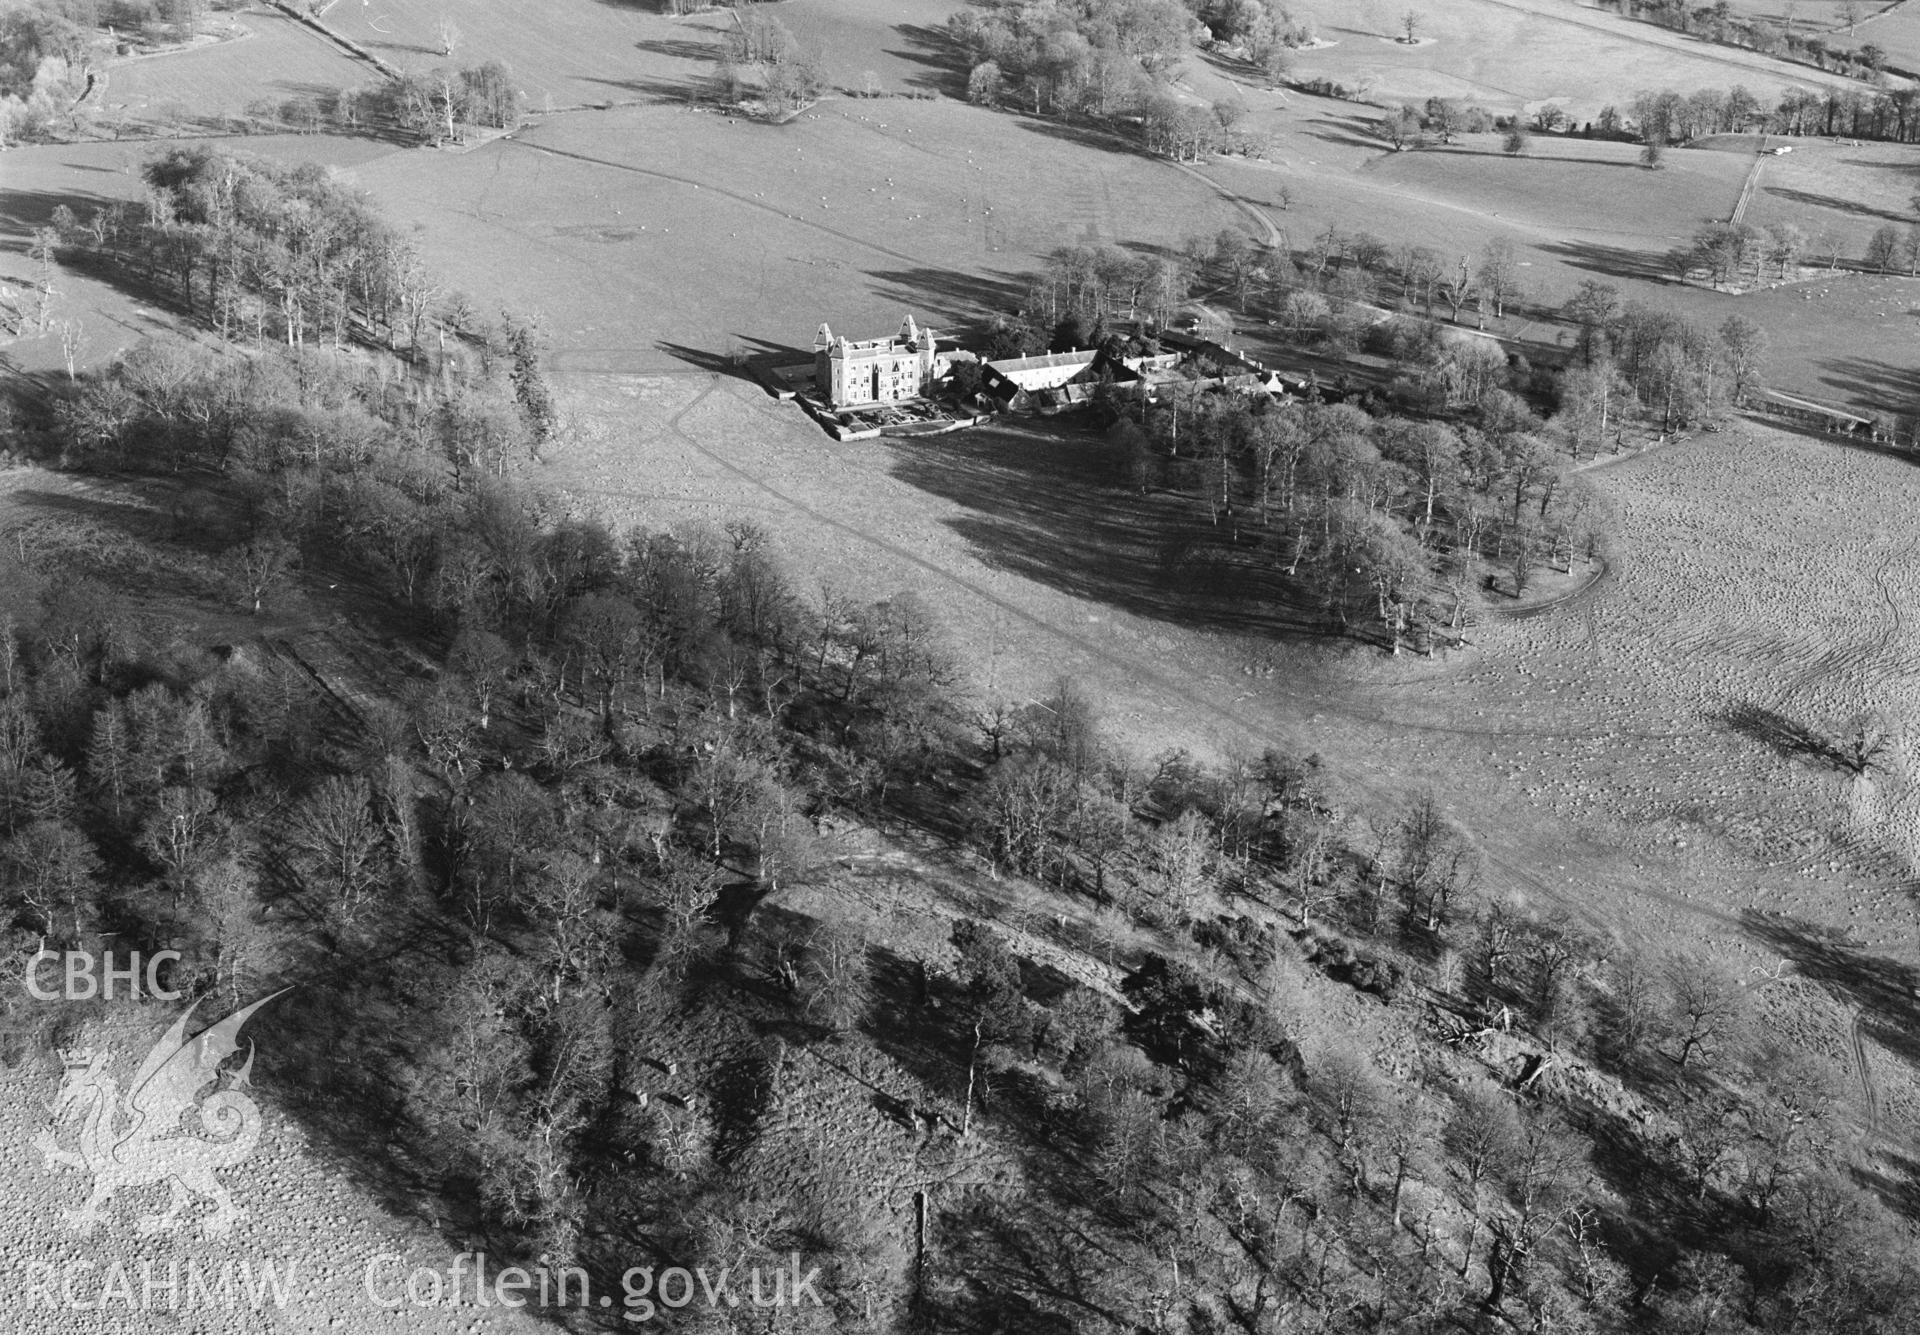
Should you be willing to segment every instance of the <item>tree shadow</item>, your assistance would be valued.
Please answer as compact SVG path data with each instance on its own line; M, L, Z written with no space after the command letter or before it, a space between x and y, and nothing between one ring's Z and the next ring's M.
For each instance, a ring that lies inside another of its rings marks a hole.
M1213 630L1323 632L1322 619L1286 580L1275 557L1253 527L1210 521L1206 508L1191 497L1160 491L1146 494L1120 486L1124 452L1085 424L1069 421L1043 427L993 426L894 447L892 476L927 493L958 503L965 512L947 522L984 564L1084 599L1152 620Z
M1889 957L1870 953L1863 944L1840 929L1783 914L1770 914L1747 908L1741 920L1750 937L1791 962L1799 974L1825 987L1839 999L1859 1009L1864 1033L1908 1063L1920 1062L1920 967ZM1905 888L1910 899L1920 892L1920 882Z
M129 200L85 190L65 190L55 191L10 189L4 193L4 207L0 207L0 238L30 239L35 230L50 225L54 211L64 204L83 220L95 208ZM24 244L15 244L12 249L24 249Z
M1110 129L1090 123L1035 115L1015 108L1007 108L1019 118L1018 125L1024 130L1084 148L1143 157L1151 157L1143 145Z
M994 314L1009 313L1025 304L1026 285L1014 278L992 276L984 272L925 268L874 271L871 276L878 294L909 310L927 310L947 326L936 326L936 333L959 334L975 347Z
M1856 1183L1875 1194L1890 1208L1913 1220L1920 1220L1920 1157L1897 1150L1885 1149L1876 1152L1875 1158L1884 1162L1884 1168L1872 1162L1851 1167L1850 1172Z
M886 49L884 53L909 63L922 66L925 71L903 80L910 87L961 97L965 96L968 73L962 48L943 29L926 25L898 24L892 29L909 43L909 50Z
M1808 207L1819 208L1864 217L1878 218L1903 225L1911 221L1910 216L1897 211L1882 209L1853 200L1785 187L1762 185L1762 191L1772 196Z
M1865 357L1825 358L1816 363L1821 372L1819 379L1822 384L1837 391L1853 402L1873 405L1896 411L1905 411L1920 395L1920 374L1913 367Z
M1570 241L1542 244L1538 248L1548 254L1557 256L1570 266L1609 276L1665 284L1672 281L1666 265L1666 257L1631 248L1584 241Z
M644 39L633 44L639 50L672 58L692 60L713 60L725 52L725 43L718 41L705 42L686 39L673 38L669 39Z
M1818 729L1751 701L1740 701L1728 705L1712 714L1714 720L1725 724L1738 734L1766 745L1785 758L1809 761L1825 768L1846 773L1859 773L1854 760L1835 740Z
M1356 148L1374 152L1389 152L1392 146L1373 129L1374 122L1362 116L1336 116L1328 114L1319 116L1304 123L1305 132L1311 137L1343 147Z
M748 380L754 379L751 368L742 360L736 360L724 352L663 341L656 342L655 346L676 359L705 371Z
M703 88L702 79L692 77L681 79L656 78L614 79L583 75L579 82L617 89L633 95L637 98L651 98L661 101L686 101L696 98Z

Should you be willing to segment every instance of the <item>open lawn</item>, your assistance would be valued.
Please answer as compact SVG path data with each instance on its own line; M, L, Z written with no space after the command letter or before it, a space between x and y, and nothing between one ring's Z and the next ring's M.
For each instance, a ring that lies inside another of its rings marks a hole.
M1842 242L1842 259L1861 259L1873 230L1888 222L1903 229L1919 220L1911 200L1920 187L1920 162L1911 146L1828 140L1791 140L1792 153L1768 157L1745 220L1760 227L1776 222L1794 222L1812 234L1832 227Z
M263 99L277 105L304 94L326 94L385 81L377 70L285 15L261 6L235 18L236 25L251 32L248 37L113 65L108 68L103 103L108 119L143 125L219 127L241 116L249 105Z
M839 87L866 92L868 74L883 91L938 91L964 96L965 66L945 47L944 26L951 14L966 7L966 0L784 0L767 11L789 27L804 46L818 53L829 81Z
M655 5L615 0L562 0L534 5L484 0L451 0L441 5L412 0L342 0L327 11L324 22L400 69L409 71L501 61L511 69L532 110L683 95L703 82L733 20L725 11L674 18ZM441 20L449 21L457 34L451 57L443 53Z
M1834 44L1851 49L1872 43L1887 53L1888 63L1898 68L1909 70L1920 69L1920 15L1910 3L1901 3L1882 10L1879 14L1858 24L1850 38L1841 24L1829 39Z
M781 128L671 107L634 108L587 119L559 116L471 154L408 153L370 164L353 174L390 217L420 230L437 270L477 299L541 313L560 366L629 369L712 363L735 339L747 348L807 345L822 319L847 332L893 329L907 310L947 325L1017 304L1036 257L1075 239L1175 244L1186 231L1211 232L1246 220L1215 189L1159 160L1081 147L1055 126L948 102L833 100Z
M1640 165L1638 145L1539 136L1523 156L1506 156L1489 135L1465 149L1435 149L1388 154L1370 163L1366 174L1417 196L1469 204L1511 224L1558 235L1605 236L1615 244L1643 243L1660 249L1693 234L1704 223L1725 220L1736 202L1751 160L1728 154L1674 152L1658 171Z
M1299 53L1296 68L1302 77L1324 77L1371 90L1371 100L1387 103L1445 95L1479 103L1501 112L1532 110L1548 102L1562 106L1575 121L1591 120L1606 104L1624 106L1638 90L1670 87L1686 92L1741 83L1768 101L1788 86L1860 86L1855 82L1730 47L1718 46L1602 11L1576 7L1561 0L1455 0L1422 8L1421 43L1412 47L1394 40L1407 7L1396 0L1303 0L1293 12L1313 21L1320 37L1334 45Z
M1784 287L1743 295L1729 308L1768 331L1771 344L1769 385L1826 402L1910 414L1920 391L1911 350L1920 338L1920 281L1906 276L1833 273Z

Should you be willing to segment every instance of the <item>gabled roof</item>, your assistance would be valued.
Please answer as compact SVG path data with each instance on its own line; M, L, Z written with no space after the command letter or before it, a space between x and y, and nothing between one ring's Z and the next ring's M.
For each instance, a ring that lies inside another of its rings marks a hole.
M1099 356L1097 348L1067 352L1042 354L1033 356L988 362L990 368L1004 375L1019 371L1091 364Z

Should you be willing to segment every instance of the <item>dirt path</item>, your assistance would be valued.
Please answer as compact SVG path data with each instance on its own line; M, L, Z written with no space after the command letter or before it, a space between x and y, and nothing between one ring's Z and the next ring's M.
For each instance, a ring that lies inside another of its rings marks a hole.
M1879 1098L1865 1050L1862 1030L1863 1012L1857 1007L1853 1013L1849 1034L1856 1072L1861 1086L1867 1133L1871 1135L1877 1132L1879 1121Z
M1767 136L1762 134L1755 159L1746 176L1734 208L1729 216L1729 224L1736 226L1740 224L1757 188L1768 154L1766 143Z

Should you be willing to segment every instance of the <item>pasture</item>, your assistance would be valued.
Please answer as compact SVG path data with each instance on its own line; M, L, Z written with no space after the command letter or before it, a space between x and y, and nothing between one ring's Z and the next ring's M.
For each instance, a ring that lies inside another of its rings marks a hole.
M221 127L241 117L249 105L262 100L278 105L297 96L329 93L382 82L381 74L316 33L275 10L259 7L237 17L235 24L251 35L216 44L113 64L107 68L103 106L107 120L145 125Z
M1789 86L1849 86L1840 76L1782 64L1750 52L1712 44L1602 11L1578 8L1557 0L1456 0L1424 10L1419 46L1394 41L1407 7L1392 0L1304 0L1292 8L1299 17L1312 19L1320 37L1334 45L1299 53L1295 68L1302 77L1323 77L1366 90L1378 102L1421 101L1433 96L1461 98L1500 112L1529 111L1551 101L1578 123L1591 119L1607 104L1624 106L1638 90L1669 87L1687 91L1742 83L1767 101Z
M822 319L846 333L891 331L908 309L940 328L1016 305L1038 256L1075 239L1176 244L1186 231L1212 232L1244 221L1231 203L1201 181L1145 156L1089 150L1051 127L956 102L830 100L785 126L770 127L715 113L657 106L549 120L471 154L407 153L371 163L352 174L390 217L418 230L439 273L478 299L541 314L560 366L647 369L711 363L730 347L807 346Z
M831 85L865 92L869 73L879 89L890 92L929 91L964 94L965 69L949 59L944 43L944 25L951 14L966 7L966 0L786 0L768 10L791 30L803 45L818 55Z
M1883 8L1876 14L1858 23L1851 37L1846 36L1843 25L1830 39L1834 44L1855 49L1870 43L1878 46L1887 53L1889 64L1907 70L1920 69L1920 17L1908 3L1902 3Z
M1605 237L1610 244L1662 248L1686 237L1708 222L1725 220L1737 200L1751 160L1729 154L1669 152L1658 171L1642 167L1638 145L1537 136L1524 155L1510 156L1499 150L1497 136L1483 136L1467 146L1388 154L1369 163L1365 174L1417 197L1470 205L1492 218L1557 236Z
M400 69L409 71L501 61L511 69L531 111L681 96L704 81L732 19L725 11L673 18L654 6L592 0L526 5L484 0L449 0L431 5L418 0L345 0L328 9L324 22ZM443 52L442 19L457 33L451 57Z
M1889 222L1903 229L1917 220L1911 197L1920 189L1920 167L1910 146L1828 140L1789 140L1793 152L1765 159L1759 184L1745 220L1762 227L1775 222L1794 222L1812 234L1832 228L1842 242L1841 257L1859 260L1874 229Z

